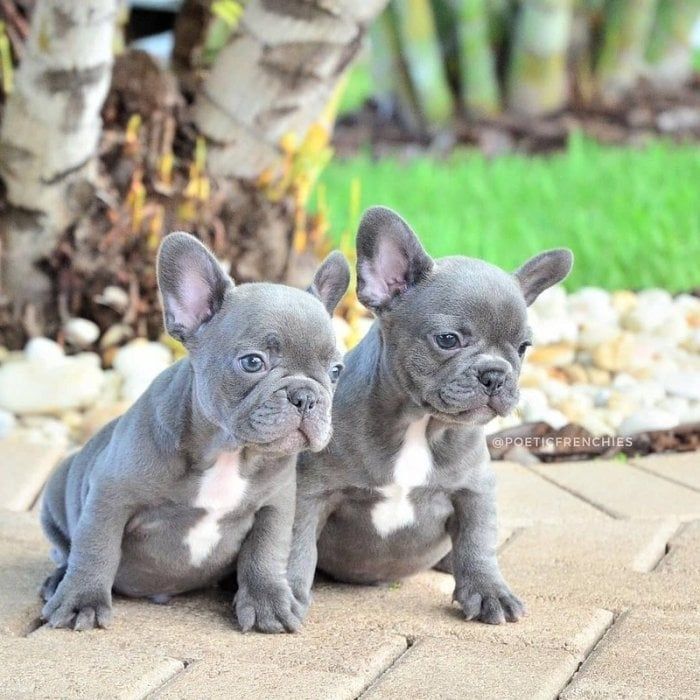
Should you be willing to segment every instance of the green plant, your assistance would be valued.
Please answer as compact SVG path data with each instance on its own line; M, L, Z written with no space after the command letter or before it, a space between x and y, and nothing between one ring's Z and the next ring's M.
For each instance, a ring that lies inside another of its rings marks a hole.
M374 203L394 207L414 226L430 252L437 256L460 254L483 258L511 270L535 252L548 247L570 246L577 257L573 272L566 285L571 289L592 285L613 289L663 286L674 292L700 287L700 218L697 205L697 184L700 180L700 162L696 147L657 142L640 149L604 147L576 135L566 152L547 157L504 156L491 162L476 152L459 151L443 161L423 155L406 161L393 158L375 160L366 152L349 160L333 160L322 176L331 238L338 245L343 231L356 231L358 211ZM360 181L360 207L348 207L351 183Z

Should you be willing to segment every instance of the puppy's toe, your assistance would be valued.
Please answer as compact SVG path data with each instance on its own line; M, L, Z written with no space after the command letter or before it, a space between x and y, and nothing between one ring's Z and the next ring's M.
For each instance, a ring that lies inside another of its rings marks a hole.
M94 608L90 607L85 607L78 612L75 619L74 630L79 631L94 629L96 622L96 612Z
M480 613L477 618L479 620L488 624L501 624L505 623L506 619L504 612L499 599L498 598L489 596L483 599Z
M526 607L522 601L516 596L512 594L502 596L500 600L507 622L516 622L521 619L527 614Z
M240 628L243 633L246 633L254 628L256 617L255 610L253 606L244 602L237 598L235 605L235 613Z

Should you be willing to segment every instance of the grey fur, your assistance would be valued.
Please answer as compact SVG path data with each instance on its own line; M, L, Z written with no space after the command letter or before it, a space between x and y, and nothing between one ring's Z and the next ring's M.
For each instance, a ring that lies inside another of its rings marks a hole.
M343 257L331 256L317 271L313 294L280 285L259 283L236 286L203 245L186 233L167 235L159 251L158 272L167 330L185 343L190 355L163 372L123 416L107 425L54 472L46 488L40 520L53 545L57 571L44 583L42 616L51 626L85 629L110 623L112 591L162 602L172 595L210 585L236 571L238 587L234 605L241 628L273 632L297 629L300 614L285 577L294 508L296 454L302 449L321 450L331 437L331 408L334 385L328 371L339 362L329 313L347 284L348 269ZM208 512L194 502L218 458L235 453L238 476L246 482L236 507L225 511L216 525L220 537L197 564L184 538ZM265 358L265 370L247 374L239 362L241 356L256 352Z
M290 584L302 611L308 608L315 567L341 582L370 583L395 580L438 564L453 571L456 580L455 597L467 618L492 623L518 620L524 613L524 606L509 589L500 572L496 555L496 520L493 471L490 466L483 425L496 415L505 415L517 405L521 345L530 341L525 306L546 288L566 277L572 262L570 251L550 251L528 262L513 276L481 260L459 257L431 260L408 225L396 213L378 206L367 211L360 224L357 243L358 296L378 317L365 338L348 354L333 405L334 436L325 451L300 455L294 533L288 569ZM427 420L425 431L432 467L426 483L409 491L415 521L382 536L373 522L372 511L384 497L380 489L392 483L395 463L410 426L420 419ZM450 351L440 350L435 335L449 332L459 333L460 347Z

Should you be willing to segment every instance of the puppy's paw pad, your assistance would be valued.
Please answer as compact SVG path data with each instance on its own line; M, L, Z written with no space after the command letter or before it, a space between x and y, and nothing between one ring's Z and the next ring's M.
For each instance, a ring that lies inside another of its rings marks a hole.
M288 586L276 585L251 590L248 586L241 586L236 595L234 602L236 614L240 628L244 633L254 629L260 632L271 633L294 632L298 630L301 624L301 620L295 608L295 601Z

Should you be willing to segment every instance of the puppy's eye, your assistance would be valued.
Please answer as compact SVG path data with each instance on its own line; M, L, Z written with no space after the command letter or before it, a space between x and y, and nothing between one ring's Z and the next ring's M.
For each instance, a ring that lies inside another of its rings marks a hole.
M453 333L443 333L435 335L436 344L442 349L446 350L455 348L459 343L459 339L457 335Z
M247 373L257 373L264 369L265 365L264 359L259 354L249 354L241 357L239 361L240 368Z
M329 374L332 383L336 383L343 369L343 364L336 364L330 369Z
M529 341L522 342L518 349L518 353L520 357L523 357L528 347L529 347L533 344Z

